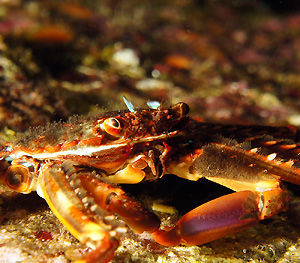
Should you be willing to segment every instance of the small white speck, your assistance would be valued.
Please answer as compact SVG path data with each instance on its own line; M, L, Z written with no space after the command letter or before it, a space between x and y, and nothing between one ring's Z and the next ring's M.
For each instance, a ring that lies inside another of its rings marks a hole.
M155 69L151 72L152 77L155 78L159 78L161 74L159 70Z
M6 147L6 151L11 152L12 151L12 147L11 146L7 146L9 147Z
M138 67L140 62L139 59L139 58L132 49L123 49L121 50L120 50L115 53L114 54L112 58L115 62L124 66L137 67Z
M275 159L277 155L276 153L273 153L267 156L268 161L271 161Z

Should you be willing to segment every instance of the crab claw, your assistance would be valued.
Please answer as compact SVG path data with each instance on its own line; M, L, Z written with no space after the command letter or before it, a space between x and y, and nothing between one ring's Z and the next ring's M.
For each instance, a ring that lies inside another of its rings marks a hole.
M119 215L122 220L132 229L137 233L141 233L145 231L152 233L158 229L160 224L160 219L152 212L144 207L133 199L125 195L125 193L122 189L114 187L108 184L98 181L94 178L88 174L83 174L79 176L81 181L81 185L93 198L98 205L107 211L111 213L115 213Z
M114 252L117 248L122 234L127 231L122 220L134 230L140 233L144 231L154 232L159 228L160 222L159 218L153 213L131 198L125 195L124 191L118 187L114 187L101 181L95 174L84 171L77 172L71 161L65 161L62 165L56 164L46 164L40 168L39 185L43 196L51 209L57 217L76 238L83 243L87 244L93 250L81 259L77 260L76 263L107 263L112 259ZM118 213L121 219L116 218L115 213Z
M153 233L153 236L156 242L166 246L172 246L180 244L191 245L200 245L220 238L225 236L248 228L256 224L260 220L258 215L260 215L257 202L257 195L250 191L240 191L215 199L200 206L189 212L182 217L174 228L168 231L160 230Z

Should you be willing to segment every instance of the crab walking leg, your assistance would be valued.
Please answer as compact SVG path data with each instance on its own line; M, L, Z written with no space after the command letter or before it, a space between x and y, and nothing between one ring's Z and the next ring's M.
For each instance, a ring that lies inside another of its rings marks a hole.
M172 246L180 244L191 245L200 245L220 238L225 236L248 228L256 224L261 219L260 214L258 201L259 195L249 191L241 191L217 198L198 207L184 215L173 229L169 231L159 230L154 233L153 234L155 241L166 246Z

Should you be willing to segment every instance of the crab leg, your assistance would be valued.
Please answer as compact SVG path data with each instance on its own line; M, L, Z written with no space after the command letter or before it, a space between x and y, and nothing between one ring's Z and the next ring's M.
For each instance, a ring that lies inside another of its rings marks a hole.
M50 207L57 217L78 240L86 244L94 250L88 254L82 259L77 261L77 263L106 263L112 258L115 250L118 246L120 235L127 230L121 220L117 220L112 214L114 212L119 213L122 219L130 226L140 232L144 231L148 231L152 232L158 229L160 222L157 216L144 208L132 199L126 196L121 189L113 187L98 180L87 172L77 173L71 162L67 161L61 165L57 164L43 165L39 179L39 187L41 187L42 194Z
M247 151L241 150L238 152L242 158L236 158L238 149L231 147L224 147L219 151L219 144L209 144L190 156L184 156L179 160L182 162L173 162L168 168L170 172L192 180L196 180L202 176L209 180L228 187L237 192L221 197L206 203L191 211L184 215L173 229L169 230L159 230L153 234L156 241L161 244L166 245L186 244L189 245L200 245L250 227L257 223L258 221L272 216L287 208L288 200L288 195L286 190L282 189L277 175L271 172L278 172L278 170L272 169L266 170L260 160L256 160L247 156Z
M250 191L243 191L227 195L208 202L198 207L184 215L173 229L169 231L159 230L153 234L155 241L163 245L172 246L180 244L193 245L200 245L233 233L250 227L256 224L259 220L258 209L256 204L255 195Z
M268 199L271 196L276 196L280 199L284 195L282 190L275 190L266 191L265 195L260 193L256 193L249 191L242 191L233 193L216 199L206 203L185 214L178 222L174 228L170 230L159 230L154 233L153 234L155 241L163 245L172 246L180 244L191 245L200 245L220 238L248 228L254 225L263 219L269 217L278 212L286 208L281 205L278 209L279 210L267 215L268 206L272 206L272 202L278 203L275 200Z

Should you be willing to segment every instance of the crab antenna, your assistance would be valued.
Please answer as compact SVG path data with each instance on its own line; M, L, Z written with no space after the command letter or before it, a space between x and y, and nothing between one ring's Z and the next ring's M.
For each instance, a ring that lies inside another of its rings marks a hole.
M130 112L134 113L135 115L136 111L134 108L133 104L130 102L132 101L130 101L124 96L123 95L123 100Z
M147 104L150 109L157 109L161 106L160 102L156 101L147 101Z

